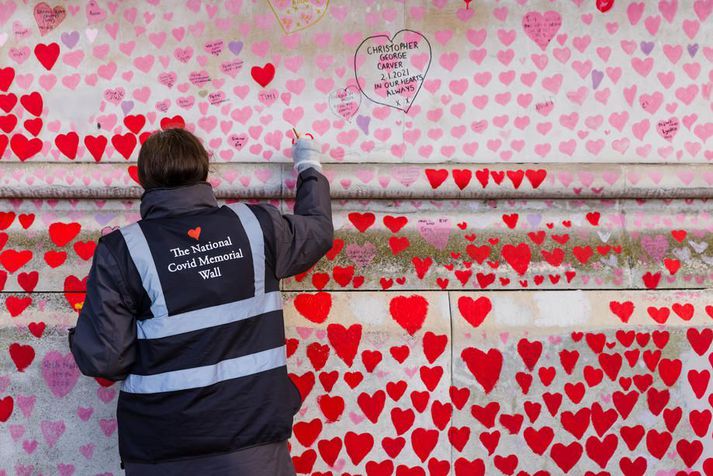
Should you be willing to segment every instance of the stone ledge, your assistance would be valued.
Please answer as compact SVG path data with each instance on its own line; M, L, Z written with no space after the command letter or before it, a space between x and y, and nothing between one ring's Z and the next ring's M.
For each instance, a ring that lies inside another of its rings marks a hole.
M472 164L466 163L432 164L419 163L381 164L325 163L324 172L330 181L332 197L336 199L514 199L705 198L713 198L713 171L708 164L572 164ZM129 170L133 163L38 163L4 163L4 175L0 179L0 198L49 198L66 199L139 198L143 190L131 177ZM296 176L291 163L213 163L210 178L218 198L293 198Z

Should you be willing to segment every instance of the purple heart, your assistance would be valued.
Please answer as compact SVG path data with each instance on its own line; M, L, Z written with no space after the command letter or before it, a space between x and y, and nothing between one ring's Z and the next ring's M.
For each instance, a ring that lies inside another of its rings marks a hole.
M61 39L64 44L70 49L74 47L77 43L79 39L79 31L73 31L71 32L63 32L61 35Z
M528 214L527 216L527 220L529 224L530 224L532 228L536 228L540 223L542 218L542 214Z
M134 105L134 101L123 101L121 104L121 108L125 115L133 109Z
M592 77L593 89L597 89L601 82L605 74L601 71L595 69L593 70L592 71Z
M359 128L363 131L365 135L368 135L368 130L370 121L370 117L361 115L358 115L356 119L356 123Z
M689 44L687 47L688 52L691 57L693 58L696 54L698 50L699 46L696 42L695 44Z
M641 49L646 55L650 54L653 49L654 45L654 42L650 42L642 41L640 45Z
M241 51L243 47L243 42L241 41L231 41L228 46L229 50L235 55L238 56Z

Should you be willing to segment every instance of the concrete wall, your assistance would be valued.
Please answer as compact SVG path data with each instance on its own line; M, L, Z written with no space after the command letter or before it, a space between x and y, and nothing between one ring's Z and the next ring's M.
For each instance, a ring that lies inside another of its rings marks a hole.
M115 413L118 388L80 374L67 347L66 329L74 325L97 237L138 219L139 194L134 167L141 135L180 119L205 140L214 154L211 181L220 200L269 200L289 213L296 184L289 153L292 126L319 137L326 155L324 169L332 187L336 236L333 250L308 273L284 281L290 372L306 400L295 421L291 455L300 474L439 475L510 474L712 474L713 206L710 201L713 181L713 2L704 0L620 1L367 1L357 2L249 0L27 2L0 0L0 353L0 475L73 475L120 474ZM384 71L367 48L393 42L411 42L400 67ZM408 79L402 92L378 86L383 72Z

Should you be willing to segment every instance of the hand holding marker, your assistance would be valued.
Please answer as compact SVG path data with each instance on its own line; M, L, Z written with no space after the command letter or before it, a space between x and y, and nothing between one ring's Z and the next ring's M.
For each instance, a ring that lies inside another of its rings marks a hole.
M298 174L310 167L312 167L321 172L321 165L319 161L319 155L321 152L319 147L311 133L304 134L304 136L308 136L311 140L305 138L301 138L295 129L292 129L296 139L293 139L292 156L295 170L297 170Z

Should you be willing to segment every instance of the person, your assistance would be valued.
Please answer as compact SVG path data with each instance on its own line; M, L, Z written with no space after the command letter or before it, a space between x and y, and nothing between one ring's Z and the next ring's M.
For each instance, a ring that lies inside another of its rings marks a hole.
M295 475L287 441L292 435L293 418L303 403L299 390L288 376L280 279L307 271L334 245L329 183L321 172L320 151L316 141L301 137L292 147L292 157L298 174L294 214L282 214L274 205L236 203L218 206L211 184L207 182L210 158L199 138L181 127L154 132L142 144L138 159L138 179L144 189L140 204L140 220L104 235L98 241L87 281L86 297L75 327L70 328L67 341L82 374L122 382L117 405L118 440L121 465L128 475Z

